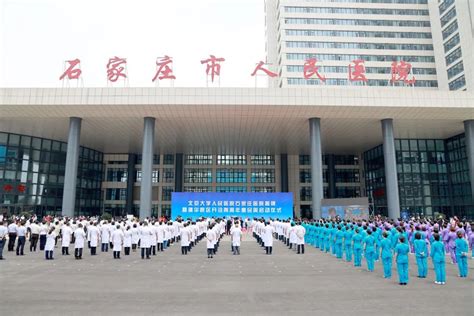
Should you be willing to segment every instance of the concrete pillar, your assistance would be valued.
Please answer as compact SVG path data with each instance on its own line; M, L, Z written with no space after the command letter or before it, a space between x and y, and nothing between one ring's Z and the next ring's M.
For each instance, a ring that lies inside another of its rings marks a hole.
M327 182L328 180L328 198L332 199L337 198L336 189L336 177L335 160L335 156L334 154L330 154L326 156L327 165L328 169L327 178L328 176Z
M136 154L129 154L128 156L127 173L127 185L126 206L126 214L133 214L133 193L135 179L135 174Z
M470 179L471 187L471 194L473 202L474 200L474 120L468 120L464 122L465 135L466 151L468 159L468 163Z
M183 173L184 166L183 153L177 153L175 157L175 192L183 192Z
M144 120L143 145L142 148L142 159L141 168L142 174L140 192L140 208L139 215L140 219L144 219L151 216L152 202L152 179L154 151L155 120L155 118L151 117L145 117Z
M313 219L317 219L321 218L321 199L323 199L323 178L321 138L320 118L309 118L310 136L310 148L311 170L312 192L312 207Z
M288 181L288 156L286 153L280 155L280 164L281 184L281 192L289 192L288 189L289 186Z
M400 217L400 209L399 196L397 172L396 159L395 146L394 142L393 121L392 119L383 119L382 122L383 142L383 146L385 170L386 193L388 210L388 218L396 219Z
M80 143L81 123L82 119L77 117L70 117L67 148L65 172L64 185L63 189L62 212L62 216L72 217L74 216L76 195L77 176L79 160Z

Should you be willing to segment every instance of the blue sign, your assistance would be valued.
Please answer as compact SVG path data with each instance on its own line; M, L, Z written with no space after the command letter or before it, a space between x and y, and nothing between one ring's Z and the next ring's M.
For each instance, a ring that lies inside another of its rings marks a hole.
M277 218L282 219L293 218L293 193L222 193L208 192L204 193L190 192L183 193L179 192L172 192L172 202L171 215L173 219L178 217L195 219L201 217L234 217L251 218L255 217L262 218Z

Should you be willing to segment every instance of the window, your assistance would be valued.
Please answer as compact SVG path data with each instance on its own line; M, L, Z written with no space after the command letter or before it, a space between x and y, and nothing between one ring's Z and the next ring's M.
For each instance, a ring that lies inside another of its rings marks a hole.
M168 183L172 183L174 180L174 169L166 168L164 169L163 170L163 182Z
M153 169L152 176L152 183L158 183L159 181L159 170L157 169ZM136 173L136 182L141 182L142 180L142 172L141 170L137 170Z
M275 192L275 187L263 186L256 186L251 187L251 192L264 193L271 193Z
M301 187L300 190L300 200L303 201L311 201L312 199L312 191L311 187Z
M454 36L449 40L445 43L444 44L444 49L445 53L449 51L453 48L458 44L459 44L460 40L459 34L457 34Z
M185 158L185 164L188 165L212 165L213 161L212 155L196 155L192 154L190 155L186 155Z
M300 183L311 183L311 170L309 169L302 169L301 171L300 169L299 175L300 179Z
M172 154L165 154L163 158L163 164L166 165L173 165L174 163L174 155Z
M456 49L447 56L446 57L446 64L449 65L451 64L458 59L462 57L462 54L461 47L459 47Z
M160 155L154 155L153 158L153 164L160 164ZM142 155L140 154L141 155L137 155L137 164L142 164Z
M357 165L359 164L359 160L358 156L352 155L334 155L335 165Z
M217 155L217 165L245 165L247 164L246 155Z
M341 183L356 183L360 182L360 178L359 171L358 169L337 169L335 170L336 182Z
M463 62L461 61L455 65L451 67L447 70L448 78L449 79L450 79L455 76L464 71Z
M274 183L275 181L275 171L272 169L253 169L251 172L251 182L254 183Z
M251 164L254 165L274 165L275 163L274 156L272 155L251 155Z
M410 56L406 55L402 56L396 55L374 55L352 54L332 54L310 53L287 53L285 57L289 60L306 60L311 58L315 58L318 60L328 61L331 60L338 61L342 61L342 60L351 62L352 60L361 59L368 61L377 61L386 62L401 61L401 60L412 63L415 62L434 63L435 61L434 56Z
M456 10L454 6L453 8L444 15L441 19L441 27L443 27L448 23L455 17L456 17Z
M458 30L458 25L457 21L455 21L448 26L442 31L443 40L447 38L457 30Z
M310 156L311 155L299 155L299 165L311 165Z
M106 200L126 200L126 189L106 189Z
M464 75L463 75L458 78L450 82L449 83L449 89L452 90L457 90L465 86L466 84L465 78Z
M378 20L356 19L335 19L313 18L284 18L284 24L307 24L330 25L353 25L376 26L387 26L410 27L430 27L430 21L423 21L413 20L409 21L403 20Z
M173 187L162 187L162 201L171 201L171 194L174 190Z
M319 30L311 29L307 30L303 29L285 29L285 34L288 36L316 36L339 37L363 37L386 38L418 38L427 39L432 38L432 34L429 32L394 32L372 31L364 31L332 30Z
M246 183L247 181L247 171L244 169L218 169L216 175L216 182L219 183Z
M128 170L124 168L119 168L117 169L113 168L109 168L107 171L106 181L113 182L127 182L127 178Z
M385 15L422 15L426 16L429 15L428 10L404 9L383 9L361 8L350 8L328 7L306 7L284 6L285 12L294 13L323 13L346 14L368 14L372 15L376 14Z
M212 181L212 173L211 169L185 169L184 182L187 183L211 183Z
M313 48L336 49L363 49L404 50L433 50L433 45L429 44L404 44L384 43L386 44L378 43L370 43L348 42L327 42L305 41L286 41L285 43L286 47L291 48Z
M216 192L247 192L247 191L246 187L240 186L217 186L216 188Z
M184 186L184 192L212 192L212 187L206 186Z

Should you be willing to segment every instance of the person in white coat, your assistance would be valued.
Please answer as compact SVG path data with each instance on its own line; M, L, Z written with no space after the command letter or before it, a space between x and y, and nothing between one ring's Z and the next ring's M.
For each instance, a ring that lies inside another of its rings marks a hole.
M114 259L120 259L120 254L124 240L124 234L120 226L121 225L116 225L116 229L113 232L111 238L113 246L113 251Z
M155 223L151 223L150 226L151 233L152 233L150 237L150 251L153 256L156 256L157 235L157 227L153 224Z
M138 228L136 223L134 223L132 229L131 227L132 241L132 251L135 252L136 252L138 243L139 243L140 237L139 228Z
M297 254L304 254L304 250L305 239L304 237L306 233L306 229L301 225L301 222L297 222L296 229L296 238L297 250Z
M239 221L235 222L235 226L230 230L231 239L233 252L233 255L240 255L240 249L242 237L242 231L239 225Z
M61 233L62 255L69 255L69 246L71 242L72 228L71 230L70 224L68 221L66 224L61 227Z
M189 227L189 223L184 223L183 227L181 227L180 232L180 238L182 255L187 255L189 249L190 243L191 235Z
M110 232L108 224L106 220L102 225L100 229L101 235L101 242L102 240L101 248L101 252L108 252L109 243L110 239Z
M140 229L140 238L141 258L144 259L146 255L146 259L150 259L150 248L151 244L150 244L152 232L149 226L148 227L148 222L144 222Z
M265 222L265 226L263 230L263 234L264 238L263 237L266 253L267 255L271 255L272 254L273 242L274 227L270 225L270 223L269 222Z
M96 253L100 237L100 232L98 227L97 226L97 222L93 222L91 221L89 226L88 229L87 235L87 239L89 243L91 254L92 256L97 254Z
M165 226L162 221L160 221L158 226L157 227L157 250L159 251L163 251L163 246L165 238Z
M212 224L211 223L206 233L206 238L207 244L206 242L208 258L213 258L214 250L214 246L217 240L217 237L215 232L213 228L214 228L215 223Z
M124 240L123 244L124 248L124 252L126 256L130 255L130 249L132 245L132 230L130 227L130 225L128 225L124 233Z
M82 259L82 254L86 237L86 235L84 231L82 223L78 223L78 227L74 232L75 241L74 245L75 249L75 259Z
M45 250L45 256L46 260L53 260L53 253L55 246L55 242L56 238L55 229L54 227L51 227L48 232L46 236L46 242L44 250Z

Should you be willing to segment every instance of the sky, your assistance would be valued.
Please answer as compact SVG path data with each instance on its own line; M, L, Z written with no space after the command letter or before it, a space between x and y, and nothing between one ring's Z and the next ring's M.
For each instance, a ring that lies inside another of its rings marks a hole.
M221 68L220 87L254 87L257 81L250 75L258 62L265 59L265 29L264 0L61 0L0 0L0 87L61 87L64 83L58 80L64 69L65 61L79 58L81 63L83 87L107 87L106 65L109 58L116 56L127 59L129 87L155 87L152 82L156 69L156 57L167 55L173 57L173 70L176 77L174 87L206 87L205 66L199 62L212 54L226 59ZM161 82L160 86L170 86L170 82ZM69 86L77 86L77 82L71 82Z

